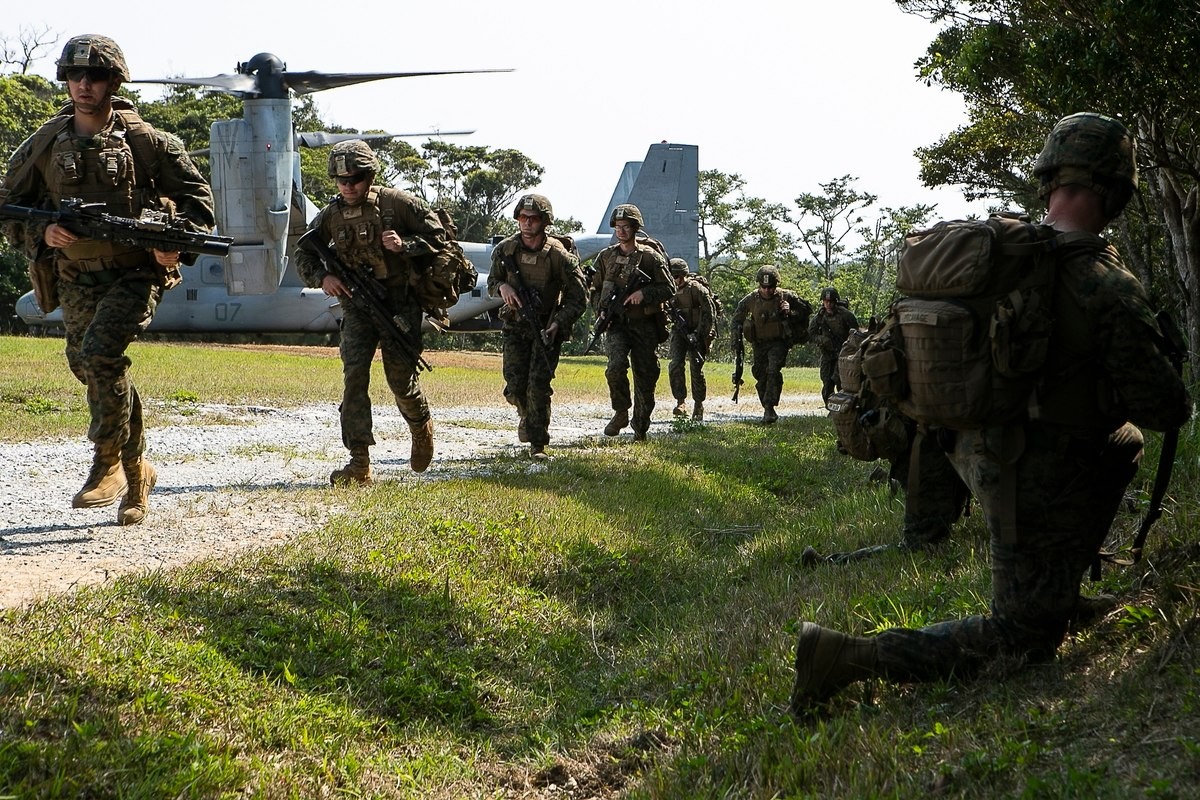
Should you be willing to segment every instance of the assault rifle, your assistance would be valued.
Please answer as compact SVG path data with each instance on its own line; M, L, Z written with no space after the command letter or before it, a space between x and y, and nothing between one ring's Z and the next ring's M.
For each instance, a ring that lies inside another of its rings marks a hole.
M602 298L596 320L593 329L593 335L583 354L587 355L595 346L601 336L610 329L615 318L623 315L625 311L625 303L629 296L638 290L652 283L652 278L639 268L635 268L630 276L627 283L623 288L615 286L606 298Z
M517 294L520 304L518 311L521 318L529 324L534 335L542 344L541 348L534 347L540 351L548 371L553 375L554 369L547 350L552 344L552 338L541 324L544 310L540 294L534 289L527 286L518 266L515 256L511 253L505 256L504 262L510 276L515 277L515 285L510 282Z
M734 361L734 370L732 376L732 380L734 387L732 398L731 398L734 403L738 402L741 387L744 383L743 379L744 365L744 343L738 330L733 349Z
M361 270L347 267L323 239L318 229L314 229L307 232L297 240L297 247L302 248L321 259L327 269L341 280L350 292L349 299L352 305L368 313L382 333L401 348L402 352L412 360L418 370L432 370L432 366L425 360L413 342L410 322L400 315L393 315L388 307L388 291L375 277Z
M40 209L6 204L0 206L0 218L32 222L46 222L60 225L79 237L112 242L119 245L148 248L168 252L182 252L221 256L228 255L233 238L196 232L187 229L183 218L174 218L164 212L146 209L138 219L121 217L102 211L105 203L88 203L76 198L64 198L57 210Z
M669 315L673 322L683 333L690 351L697 366L703 366L706 360L696 333L690 330L686 317L672 300L667 306Z

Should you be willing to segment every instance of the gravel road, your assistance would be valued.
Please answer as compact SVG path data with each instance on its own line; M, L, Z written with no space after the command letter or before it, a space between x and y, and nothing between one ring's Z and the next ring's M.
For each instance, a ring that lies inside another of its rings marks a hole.
M91 447L82 434L72 439L0 445L0 607L11 607L129 573L179 566L200 558L230 554L243 548L277 545L316 527L339 509L337 492L315 495L294 489L328 489L328 472L345 462L334 405L282 409L257 406L203 406L169 426L148 429L147 456L158 469L158 483L151 496L150 515L142 525L123 527L116 524L116 508L72 509L69 504L91 467ZM395 408L375 407L376 446L371 453L377 479L417 483L476 469L497 455L523 453L516 439L514 411L508 407L435 409L435 458L428 472L418 476L408 469L409 433ZM551 448L597 437L611 413L605 405L555 406L551 431ZM761 411L754 402L737 405L721 398L707 402L709 421L756 420ZM819 397L785 397L780 413L813 413L821 407ZM650 437L670 432L670 401L659 400Z

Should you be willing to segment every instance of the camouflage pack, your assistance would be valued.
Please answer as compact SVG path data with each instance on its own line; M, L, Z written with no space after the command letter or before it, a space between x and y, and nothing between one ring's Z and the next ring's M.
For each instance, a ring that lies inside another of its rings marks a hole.
M867 390L862 368L863 345L874 332L867 328L854 328L850 332L839 353L839 379L842 390L829 396L826 406L837 433L839 442L850 456L858 460L873 461L882 458L892 460L902 455L908 444L908 424L889 403Z
M894 404L903 414L923 425L968 430L1011 422L1036 414L1036 386L1046 359L1052 327L1052 299L1058 259L1066 247L1103 248L1103 240L1090 233L1077 232L1061 234L1048 226L1032 224L1026 217L1004 214L981 220L946 221L908 236L898 269L897 288L903 298L894 303L882 328L860 342L858 356L864 388Z
M427 267L418 275L415 289L418 301L424 311L430 316L431 320L444 326L449 324L447 310L456 303L460 295L474 290L478 281L478 272L457 241L457 227L446 208L439 207L432 209L445 231L448 246L434 255Z

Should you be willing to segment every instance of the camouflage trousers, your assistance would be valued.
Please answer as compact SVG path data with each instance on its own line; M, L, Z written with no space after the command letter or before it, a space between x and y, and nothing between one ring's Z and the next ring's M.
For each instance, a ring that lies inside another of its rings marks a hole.
M676 327L672 331L669 347L668 376L673 398L679 403L685 401L688 395L688 386L686 378L686 371L690 370L693 401L702 402L707 398L707 385L702 363L698 363L692 352L692 348L682 330ZM702 339L699 343L701 355L707 357L708 341Z
M789 343L782 339L758 341L753 344L752 374L756 382L756 388L760 402L764 408L778 406L783 386L782 370L785 364L790 347Z
M992 567L991 613L939 623L919 630L893 629L877 635L880 673L894 681L929 680L970 673L997 656L1011 656L1035 662L1053 659L1076 609L1082 577L1100 550L1127 486L1137 472L1144 441L1139 429L1128 423L1110 435L1073 431L1034 422L1025 426L1024 450L1015 463L1016 537L1010 542L1001 529L1005 511L997 453L1019 451L1019 441L1002 436L999 429L959 433L951 459L982 506L989 530Z
M907 549L915 549L942 541L950 535L952 527L963 515L971 493L934 434L917 437L913 428L909 448L892 462L889 478L898 482L905 494L905 508L901 547ZM912 450L917 447L917 476L915 481L910 481Z
M505 381L504 398L524 415L529 442L533 445L545 445L549 443L548 429L550 421L553 389L551 384L560 356L561 342L557 341L552 346L546 346L527 323L519 328L506 326L503 332L503 374Z
M613 411L628 410L632 404L631 426L635 433L644 433L649 429L651 415L655 405L655 394L660 368L656 350L657 346L656 324L653 318L638 321L620 320L608 331L606 342L608 361L605 373ZM632 364L633 394L631 399L628 373Z
M119 455L122 461L135 461L145 449L141 398L128 372L131 361L126 354L127 347L149 326L161 294L160 286L146 273L127 272L111 283L94 286L65 281L59 283L59 296L66 334L65 351L69 367L77 379L86 386L90 420L88 435L99 456Z
M369 313L348 305L344 309L341 330L340 354L343 365L344 389L339 409L343 444L348 448L374 445L372 411L369 388L372 365L377 348L381 351L384 374L401 414L410 425L422 425L431 415L420 385L415 360L407 354L388 336L382 335ZM409 322L414 333L411 340L414 352L419 355L422 350L420 330L420 311L416 307L393 302L392 307L404 309L400 312Z
M822 384L821 394L823 402L828 402L830 396L841 388L838 369L839 365L837 351L822 351L820 356L819 371Z

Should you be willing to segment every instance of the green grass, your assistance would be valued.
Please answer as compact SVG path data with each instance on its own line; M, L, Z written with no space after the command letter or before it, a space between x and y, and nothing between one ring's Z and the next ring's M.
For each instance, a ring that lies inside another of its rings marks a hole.
M546 468L502 457L483 478L381 484L337 497L347 511L284 547L139 577L0 614L0 793L22 797L746 797L1186 798L1200 792L1200 570L1196 543L1199 434L1189 426L1176 468L1171 510L1152 532L1146 561L1137 568L1107 570L1102 587L1121 596L1126 608L1066 645L1054 665L970 681L901 687L875 682L844 693L828 714L796 722L786 712L795 632L800 618L861 632L986 610L988 587L987 541L976 513L937 554L890 554L840 567L801 567L804 546L841 549L896 539L903 507L866 475L872 467L837 455L827 420L792 417L770 428L746 424L682 424L642 445L609 442L557 450ZM330 372L336 388L338 360L295 356L273 377L247 353L164 349L162 379L149 345L133 357L147 398L192 391L203 402L237 402L237 386L207 372L252 373L258 402L310 402ZM470 367L439 367L428 377L432 393L441 372L456 396L471 396ZM585 377L603 385L602 368L583 359L570 396L586 396ZM497 402L496 374L474 370L479 402ZM63 403L77 387L46 382L41 396ZM1134 487L1144 499L1154 472L1147 467ZM4 397L27 377L0 377ZM77 435L65 418L46 435ZM5 415L25 413L5 399Z

